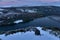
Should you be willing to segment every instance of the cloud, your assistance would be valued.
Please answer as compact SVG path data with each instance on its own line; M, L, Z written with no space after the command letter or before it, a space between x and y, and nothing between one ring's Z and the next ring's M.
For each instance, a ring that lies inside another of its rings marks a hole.
M35 1L47 2L51 2L60 1L60 0L0 0L2 2L6 1L4 2L14 1L30 1L37 2Z
M60 0L19 0L22 1L28 1L31 2L29 1L38 2L53 2L60 1Z
M38 1L47 2L51 2L60 1L60 0L40 0Z

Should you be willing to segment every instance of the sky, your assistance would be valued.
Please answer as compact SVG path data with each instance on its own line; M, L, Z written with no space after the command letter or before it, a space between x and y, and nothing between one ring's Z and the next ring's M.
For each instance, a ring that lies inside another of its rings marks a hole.
M54 5L60 5L59 2L60 4L60 0L0 0L0 6L20 6L29 5L33 5L31 6L36 5L43 5L41 4L45 5L43 4Z

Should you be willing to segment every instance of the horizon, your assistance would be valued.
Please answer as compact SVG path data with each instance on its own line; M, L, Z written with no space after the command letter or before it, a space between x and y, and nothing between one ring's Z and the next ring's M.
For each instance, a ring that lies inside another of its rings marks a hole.
M34 6L47 5L51 5L56 6L60 6L59 2L60 4L60 0L0 0L0 7L3 6L25 6L25 5L30 6Z

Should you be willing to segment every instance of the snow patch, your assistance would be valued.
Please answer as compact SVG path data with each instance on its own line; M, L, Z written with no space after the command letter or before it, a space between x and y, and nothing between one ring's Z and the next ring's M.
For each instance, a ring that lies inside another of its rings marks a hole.
M13 22L16 23L17 23L17 24L21 22L23 22L23 20L17 20Z

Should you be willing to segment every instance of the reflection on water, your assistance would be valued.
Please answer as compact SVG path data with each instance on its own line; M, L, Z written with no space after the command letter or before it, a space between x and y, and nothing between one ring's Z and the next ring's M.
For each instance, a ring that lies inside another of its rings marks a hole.
M31 31L35 32L35 35L41 35L39 30L37 28L33 27L28 27L30 28L25 28L13 30L9 31L6 31L2 32L4 31L0 32L0 34L5 34L5 36L10 35L8 34L13 34L19 32L23 33L21 32L27 33L25 32L30 31L31 33Z

